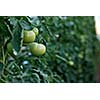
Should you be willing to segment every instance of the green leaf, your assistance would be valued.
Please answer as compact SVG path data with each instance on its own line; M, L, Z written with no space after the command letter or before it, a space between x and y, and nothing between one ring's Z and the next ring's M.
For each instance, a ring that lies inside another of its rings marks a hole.
M23 17L19 22L21 26L24 30L32 30L33 29L31 24L28 20L27 17Z
M22 29L18 22L17 23L15 27L14 26L13 33L12 44L14 48L14 50L18 53L19 53L22 46L22 37L23 39Z
M17 24L18 19L15 18L17 17L11 16L9 19L10 24L14 26Z
M2 38L3 35L4 37L9 37L10 36L10 33L7 26L7 23L4 21L4 19L0 18L0 38ZM1 35L2 35L2 36Z

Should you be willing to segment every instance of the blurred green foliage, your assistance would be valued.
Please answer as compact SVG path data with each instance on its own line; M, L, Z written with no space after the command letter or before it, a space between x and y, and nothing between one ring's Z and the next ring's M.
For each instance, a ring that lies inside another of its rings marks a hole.
M95 82L95 68L94 57L96 53L97 39L96 41L94 22L94 17L86 16L54 16L56 17L50 16L36 16L32 17L20 16L16 17L12 16L10 17L6 17L4 20L6 23L10 32L10 34L7 29L6 36L7 41L12 41L13 46L17 53L17 54L16 58L8 57L10 56L5 57L5 64L1 63L0 64L0 82L21 83L23 82L28 83L32 82L33 83L39 83L37 82L46 83L78 83L85 82L83 83L90 82L88 83ZM28 46L26 50L22 51L20 50L22 46L22 30L24 29L29 30L33 28L31 27L37 27L39 30L39 35L36 39L36 42L41 43L42 43L47 46L47 51L45 55L38 57L31 55L30 52L26 52L28 51ZM6 51L6 44L5 42L4 51L5 53ZM0 56L4 56L2 54L2 52ZM8 40L7 38L8 35Z

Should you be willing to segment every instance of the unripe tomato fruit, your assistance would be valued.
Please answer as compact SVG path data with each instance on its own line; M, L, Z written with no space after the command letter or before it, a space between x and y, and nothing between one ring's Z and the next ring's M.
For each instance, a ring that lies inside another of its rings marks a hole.
M7 50L10 55L15 58L17 56L14 54L13 47L13 46L11 42L10 41L7 45Z
M8 53L13 54L13 47L11 43L9 42L7 45L7 49Z
M36 36L40 33L39 32L38 28L34 27L33 29L33 33L34 32Z
M22 33L24 34L23 40L24 41L22 42L29 43L34 41L36 36L34 32L32 31L26 31L26 30Z
M45 45L36 43L35 41L34 43L30 44L30 51L33 55L37 56L41 56L42 55L46 52L46 48Z

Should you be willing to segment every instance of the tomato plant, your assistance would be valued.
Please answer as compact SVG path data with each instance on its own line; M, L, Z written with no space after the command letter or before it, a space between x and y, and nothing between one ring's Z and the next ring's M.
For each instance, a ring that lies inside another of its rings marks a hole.
M95 17L89 16L58 16L52 17L54 16L48 17L50 16L35 16L31 17L27 16L0 16L0 41L1 39L0 46L0 82L11 83L43 83L64 83L69 82L67 83L74 82L72 83L81 82L95 82L95 68L94 57L96 53L97 49L96 48L97 40L95 35L94 18Z

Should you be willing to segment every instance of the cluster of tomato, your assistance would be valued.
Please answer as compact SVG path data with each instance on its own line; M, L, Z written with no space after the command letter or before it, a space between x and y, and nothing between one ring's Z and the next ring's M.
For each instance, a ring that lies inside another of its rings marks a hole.
M40 43L34 42L36 38L37 35L38 37L39 32L38 28L34 27L33 30L27 31L29 30L24 30L23 33L23 42L24 46L26 43L29 47L30 52L34 55L36 56L40 56L44 54L45 54L46 50L46 49L45 45ZM9 53L9 54L13 54L13 47L11 43L11 42L7 44L7 49Z

